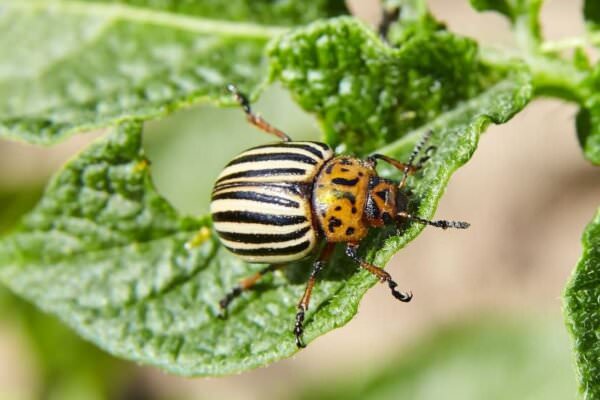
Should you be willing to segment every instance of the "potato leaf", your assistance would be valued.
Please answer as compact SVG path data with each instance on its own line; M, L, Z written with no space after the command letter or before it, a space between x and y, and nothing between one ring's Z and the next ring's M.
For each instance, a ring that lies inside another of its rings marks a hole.
M580 110L577 115L576 121L576 125L579 142L587 159L594 164L600 165L600 63L590 72L590 76L585 80L584 84L589 94L582 102Z
M51 144L75 132L101 127L127 120L155 118L192 103L230 101L222 87L232 81L248 92L255 92L266 77L263 49L269 39L286 30L280 25L292 25L342 13L344 9L343 1L313 1L308 4L292 1L283 2L238 0L229 2L227 6L212 0L194 2L135 0L107 1L97 0L0 0L0 93L0 136L44 144Z
M585 19L589 29L593 31L600 29L600 5L597 1L591 0L584 0L584 4L583 11Z
M594 399L600 397L600 371L597 366L600 358L600 344L598 340L598 335L600 331L600 288L598 284L600 280L600 209L597 214L587 227L583 235L583 254L577 265L575 270L565 291L565 315L568 326L574 338L578 375L582 391L586 399Z
M296 304L303 290L309 271L309 261L290 265L288 269L265 280L256 291L245 294L234 303L228 320L218 319L218 301L239 279L262 267L244 263L226 251L209 232L209 218L187 218L180 215L155 191L150 180L149 166L140 148L141 129L139 124L125 124L117 131L109 133L65 166L52 181L39 205L26 217L19 228L0 242L0 279L15 292L59 317L82 335L114 355L161 367L172 372L185 375L223 375L261 366L297 352L292 332ZM504 123L524 107L531 95L530 75L525 68L497 72L498 79L492 81L487 73L476 87L442 86L443 90L468 94L461 100L444 93L438 97L453 99L442 107L438 105L433 116L379 151L403 159L426 129L435 130L430 143L438 148L423 171L410 179L413 201L411 207L423 217L431 217L451 174L468 160L475 150L480 135L490 123ZM355 315L361 296L377 282L338 251L316 286L306 322L305 338L307 342L347 322ZM315 66L311 74L324 78L307 80L308 92L331 86L338 87L334 51L331 63L323 63L306 43L319 30L350 34L327 36L332 48L337 48L335 41L344 40L347 47L355 47L366 64L379 62L380 57L394 58L400 56L382 45L359 23L343 19L317 24L303 32L295 32L278 44L309 51L296 56L312 59ZM390 236L388 231L371 236L367 256L382 266L401 248L418 234L423 227L411 225L399 236ZM381 87L386 74L364 74L363 62L345 65L345 79L369 87ZM446 54L464 54L465 45L473 53L472 45L462 40L447 37L436 46L447 46ZM351 114L339 113L340 124L349 126L356 122ZM372 99L366 96L354 98L357 109L360 101L372 108ZM413 51L411 57L429 57L429 53ZM370 148L381 140L368 141ZM375 107L373 113L386 115ZM282 65L281 60L273 60L274 65ZM410 99L416 106L420 99Z
M344 143L346 149L361 154L365 154L402 136L410 130L420 126L442 112L453 108L461 101L474 96L493 79L478 59L476 42L444 31L416 31L398 48L391 47L380 41L374 33L354 19L342 17L334 20L318 22L283 36L271 44L269 52L271 59L271 78L279 80L291 90L299 104L308 111L317 113L322 120L327 142L336 145Z

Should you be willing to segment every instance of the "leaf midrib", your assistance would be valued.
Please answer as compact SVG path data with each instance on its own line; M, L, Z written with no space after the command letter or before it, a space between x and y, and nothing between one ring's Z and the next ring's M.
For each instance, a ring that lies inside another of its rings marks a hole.
M114 3L106 4L93 3L74 0L0 0L0 4L8 8L32 14L40 11L57 12L66 14L81 15L105 18L109 20L120 20L139 23L159 25L191 32L236 37L269 38L285 33L288 29L284 27L205 18L188 16L160 10L152 10L134 6Z

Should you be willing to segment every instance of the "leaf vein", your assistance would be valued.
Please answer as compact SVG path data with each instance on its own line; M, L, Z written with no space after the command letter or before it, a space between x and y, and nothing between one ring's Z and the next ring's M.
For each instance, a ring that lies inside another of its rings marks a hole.
M48 11L57 11L77 15L95 16L139 23L160 25L192 32L223 35L223 36L269 38L281 34L289 30L283 27L244 23L193 17L162 11L152 10L134 6L114 3L106 4L95 4L88 2L74 0L70 1L55 1L33 0L29 1L15 0L3 0L0 4L4 3L7 7L25 12Z

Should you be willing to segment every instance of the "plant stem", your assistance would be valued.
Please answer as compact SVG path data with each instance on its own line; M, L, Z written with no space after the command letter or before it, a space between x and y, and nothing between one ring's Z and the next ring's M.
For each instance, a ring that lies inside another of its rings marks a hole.
M516 50L493 47L486 47L481 49L481 54L486 63L502 68L515 64L515 60L520 60L528 66L532 74L532 78L535 96L543 96L556 97L571 102L582 104L590 94L584 82L588 75L586 72L579 70L569 62L561 58L539 53L536 51L529 51L524 49Z
M547 41L540 45L540 49L542 52L547 53L567 50L579 47L589 47L596 46L600 45L600 32L593 32L583 36L578 36L566 38L555 41Z

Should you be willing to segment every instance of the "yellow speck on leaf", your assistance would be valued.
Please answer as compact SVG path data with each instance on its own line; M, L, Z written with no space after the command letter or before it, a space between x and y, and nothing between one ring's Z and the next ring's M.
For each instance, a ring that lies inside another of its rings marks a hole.
M201 245L202 244L211 236L211 232L209 228L205 227L202 227L189 241L185 243L185 246L186 250L190 250Z
M138 163L135 164L134 169L135 172L141 172L147 169L149 165L149 161L145 159L141 159Z

